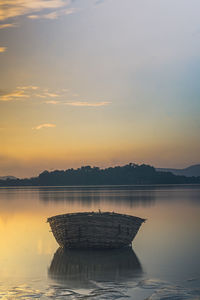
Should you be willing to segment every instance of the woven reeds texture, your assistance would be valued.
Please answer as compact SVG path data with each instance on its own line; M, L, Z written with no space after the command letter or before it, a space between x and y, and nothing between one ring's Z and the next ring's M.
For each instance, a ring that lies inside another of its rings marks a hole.
M52 217L47 220L50 224L53 233L56 240L61 247L70 248L94 248L98 249L105 248L120 248L129 245L132 241L137 233L141 225L145 220L138 217L131 216L114 213L107 212L101 213L87 212L89 213L82 213L68 214L60 215Z

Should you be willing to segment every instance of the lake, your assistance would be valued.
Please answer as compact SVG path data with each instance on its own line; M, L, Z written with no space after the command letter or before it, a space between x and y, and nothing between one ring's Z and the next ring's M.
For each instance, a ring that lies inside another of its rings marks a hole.
M169 300L200 299L200 185L167 185L165 186L117 186L65 187L24 187L0 188L0 299L104 299ZM53 215L74 212L99 211L111 211L138 216L147 219L140 229L130 249L99 251L72 251L63 252L58 246L45 219Z

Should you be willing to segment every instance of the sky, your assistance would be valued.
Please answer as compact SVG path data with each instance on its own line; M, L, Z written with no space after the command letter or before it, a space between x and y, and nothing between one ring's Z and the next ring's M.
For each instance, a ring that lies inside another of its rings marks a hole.
M0 176L11 175L19 177L35 176L44 170L64 169L89 165L102 167L126 164L130 162L151 164L156 167L164 167L183 168L200 162L200 20L199 16L200 6L199 0L64 0L0 0Z

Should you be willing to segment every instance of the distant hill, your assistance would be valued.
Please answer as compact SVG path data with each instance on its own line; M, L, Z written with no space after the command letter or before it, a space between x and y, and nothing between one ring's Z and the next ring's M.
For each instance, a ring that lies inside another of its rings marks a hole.
M158 171L153 167L145 164L139 165L131 163L129 165L110 167L103 169L98 168L100 167L83 166L77 169L57 170L51 172L47 171L42 172L38 177L22 179L14 179L0 180L0 186L54 186L77 185L119 185L162 184L200 184L200 176L196 177L188 177L181 175L176 175L171 172L166 172Z
M189 177L193 176L197 177L200 176L200 164L196 164L198 165L193 165L183 169L176 169L160 168L156 168L157 171L167 172L171 172L176 175L186 176Z
M0 176L0 180L2 180L13 179L14 180L18 178L14 176Z

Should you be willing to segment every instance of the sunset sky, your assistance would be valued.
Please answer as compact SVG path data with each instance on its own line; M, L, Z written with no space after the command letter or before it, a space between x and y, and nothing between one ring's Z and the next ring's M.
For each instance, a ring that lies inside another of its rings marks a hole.
M200 162L200 6L199 0L71 0L0 0L0 176L11 175L22 177L36 176L43 170L65 169L89 164L101 167L126 164L130 162L151 164L157 167L171 167L182 168Z

